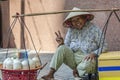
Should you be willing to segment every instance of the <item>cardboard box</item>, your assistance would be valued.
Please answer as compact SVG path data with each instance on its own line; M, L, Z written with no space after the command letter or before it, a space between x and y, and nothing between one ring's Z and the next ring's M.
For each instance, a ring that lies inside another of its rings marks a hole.
M112 52L103 53L101 54L98 60L98 66L99 76L99 80L120 80L120 51L110 51Z

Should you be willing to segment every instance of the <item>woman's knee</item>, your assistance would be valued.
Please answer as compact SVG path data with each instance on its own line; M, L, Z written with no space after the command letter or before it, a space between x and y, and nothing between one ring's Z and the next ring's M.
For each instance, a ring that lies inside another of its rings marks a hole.
M58 47L56 51L63 52L67 52L72 51L70 48L65 45L62 45Z

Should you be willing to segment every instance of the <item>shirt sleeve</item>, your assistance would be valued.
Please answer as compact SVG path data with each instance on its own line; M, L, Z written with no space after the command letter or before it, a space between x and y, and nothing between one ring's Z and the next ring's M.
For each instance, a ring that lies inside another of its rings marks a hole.
M71 39L71 31L69 27L65 37L64 44L69 47L70 47Z
M97 29L95 34L96 34L96 41L98 46L98 49L96 49L95 51L92 52L96 54L99 56L102 53L107 51L107 42L106 42L105 35L104 34L102 35L102 31L99 28ZM102 36L101 35L102 35Z

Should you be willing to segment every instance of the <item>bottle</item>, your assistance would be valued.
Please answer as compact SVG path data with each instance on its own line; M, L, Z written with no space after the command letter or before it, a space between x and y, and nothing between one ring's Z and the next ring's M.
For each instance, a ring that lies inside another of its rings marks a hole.
M10 58L8 58L5 64L5 68L8 69L12 70L13 68L13 60Z
M21 70L22 69L22 65L20 59L17 58L13 60L13 70Z
M27 59L24 59L22 62L22 69L25 70L29 70L29 64Z
M39 56L35 56L31 59L35 62L35 67L38 68L41 66L40 61L38 57Z

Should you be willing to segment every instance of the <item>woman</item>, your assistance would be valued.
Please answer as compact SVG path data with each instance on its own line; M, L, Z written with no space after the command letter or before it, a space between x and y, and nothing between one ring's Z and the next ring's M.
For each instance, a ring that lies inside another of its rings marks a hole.
M102 48L103 45L99 45L100 40L101 36L101 31L97 26L90 22L94 17L95 16L87 12L71 12L66 18L63 23L64 27L67 27L68 29L68 31L66 35L65 40L62 37L60 31L56 32L55 33L57 37L56 38L57 44L58 42L58 47L51 61L50 66L50 70L48 74L42 77L43 79L48 80L52 80L50 79L54 78L54 74L62 64L63 63L64 63L72 69L73 69L73 74L76 78L77 76L81 77L86 73L94 73L95 71L95 63L96 57L100 55L102 49L102 53L103 52L107 50L107 45L105 41ZM80 9L75 7L73 10L80 10ZM101 41L103 42L103 36Z

